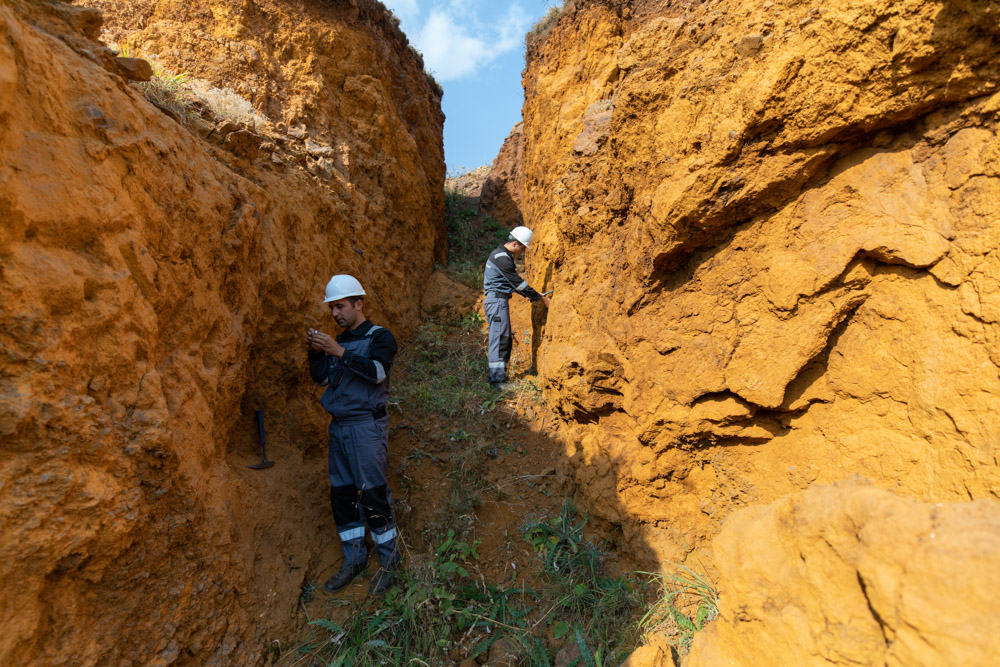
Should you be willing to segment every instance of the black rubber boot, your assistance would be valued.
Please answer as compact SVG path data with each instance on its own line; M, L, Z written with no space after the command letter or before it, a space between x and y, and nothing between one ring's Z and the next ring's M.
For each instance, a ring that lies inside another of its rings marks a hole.
M323 587L324 592L331 594L335 593L345 587L355 578L367 568L367 562L355 565L343 564L337 573L328 579L325 583Z
M381 566L372 577L369 592L370 595L382 595L393 585L394 581L396 566L388 567Z

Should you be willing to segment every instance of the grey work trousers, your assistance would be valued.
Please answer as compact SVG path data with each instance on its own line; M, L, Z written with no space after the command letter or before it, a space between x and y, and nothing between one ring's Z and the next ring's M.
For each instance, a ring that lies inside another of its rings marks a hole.
M331 485L331 504L346 564L357 565L367 561L367 551L364 541L366 525L370 531L381 565L393 567L400 558L396 544L397 532L393 514L392 498L387 479L388 416L377 419L368 418L346 423L332 422L329 428L328 466Z
M490 382L505 382L507 378L507 366L509 362L512 347L511 328L509 309L509 299L487 296L484 301L485 314L488 325L488 374Z

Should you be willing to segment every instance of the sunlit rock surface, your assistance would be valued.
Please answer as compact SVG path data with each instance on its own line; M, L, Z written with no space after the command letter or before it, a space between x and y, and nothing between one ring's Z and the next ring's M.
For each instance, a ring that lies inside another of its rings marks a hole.
M381 41L382 24L369 15L315 10L296 24L292 7L258 36L277 51L334 32L344 53L312 64L312 71L342 85L336 133L354 160L340 162L321 178L299 166L271 161L255 128L234 130L212 145L150 103L124 79L98 41L100 18L82 7L14 1L0 4L0 533L0 622L0 663L7 665L207 664L238 665L262 663L276 640L290 637L302 585L334 564L338 547L329 508L325 445L326 419L305 369L304 332L308 326L333 330L321 300L324 283L336 271L358 275L370 293L366 313L403 334L419 325L420 287L444 252L442 117L437 93L403 40ZM216 29L237 25L247 41L262 21L243 22L243 11L263 4L214 2ZM244 466L261 460L252 414L264 409L271 469L253 472ZM177 9L174 37L198 32ZM314 114L310 131L318 138L325 120ZM205 10L205 3L184 3L191 12ZM297 88L296 98L305 106L309 96Z
M1000 505L992 498L963 503L920 503L853 480L836 486L817 486L764 507L741 510L732 516L715 542L714 550L719 570L720 617L696 636L685 666L786 664L807 665L989 665L996 661L995 637L1000 630L1000 605L994 592L1000 587Z
M939 502L995 497L1000 483L997 459L1000 405L1000 260L1000 143L997 138L1000 73L1000 8L990 3L905 1L787 2L569 2L550 31L530 43L525 74L523 212L535 235L528 276L534 287L555 290L546 322L534 330L543 393L562 417L558 428L582 497L593 515L622 530L625 555L647 565L677 561L708 543L734 508L765 503L815 483L831 483L858 473L899 494Z

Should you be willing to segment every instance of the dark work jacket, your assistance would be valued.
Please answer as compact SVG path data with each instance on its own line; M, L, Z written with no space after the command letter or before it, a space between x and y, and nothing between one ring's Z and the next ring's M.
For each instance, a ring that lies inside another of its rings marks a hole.
M513 254L505 247L501 246L491 252L486 262L484 273L483 288L485 293L497 292L509 295L515 291L533 301L541 300L541 295L530 286L516 271Z
M398 346L392 332L367 320L354 330L342 333L337 338L338 343L346 349L342 359L314 350L309 349L309 368L312 379L318 384L327 386L321 398L322 405L331 415L335 422L358 422L384 415L389 394L391 368Z

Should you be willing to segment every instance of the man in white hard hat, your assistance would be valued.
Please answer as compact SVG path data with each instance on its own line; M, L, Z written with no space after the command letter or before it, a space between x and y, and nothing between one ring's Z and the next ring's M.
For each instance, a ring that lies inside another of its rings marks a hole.
M490 384L497 389L502 388L507 379L507 369L512 347L509 300L514 291L534 302L541 300L548 308L551 299L538 293L517 273L514 258L524 253L529 246L532 238L531 230L521 225L511 230L508 241L491 252L486 262L483 285L485 295L484 307L488 330L488 375Z
M345 587L367 567L368 554L364 541L367 523L381 565L371 580L370 594L382 594L390 587L400 558L390 490L387 481L387 468L389 376L398 345L391 331L370 322L363 313L365 292L358 280L348 275L335 275L327 283L325 300L336 323L344 330L335 338L314 329L307 330L310 374L315 382L326 387L320 402L330 414L328 462L331 485L330 499L344 556L343 566L323 585L324 592L333 593Z

